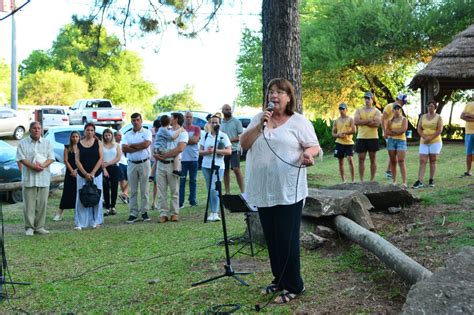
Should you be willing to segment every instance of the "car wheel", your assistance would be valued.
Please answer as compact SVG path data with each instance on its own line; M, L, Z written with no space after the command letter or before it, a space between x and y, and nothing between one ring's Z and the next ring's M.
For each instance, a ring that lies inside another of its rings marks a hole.
M21 140L23 138L25 131L26 130L22 127L21 126L17 127L14 131L13 136L15 140Z
M9 192L9 196L8 200L9 202L14 204L15 203L19 203L23 202L23 198L22 191L23 190L19 189L17 190L16 190Z

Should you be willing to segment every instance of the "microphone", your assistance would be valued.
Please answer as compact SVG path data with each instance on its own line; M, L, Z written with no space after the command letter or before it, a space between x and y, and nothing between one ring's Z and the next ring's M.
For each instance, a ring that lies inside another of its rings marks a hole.
M272 102L269 102L267 106L266 110L271 112L273 113L275 106L276 105ZM265 128L267 124L267 120L264 120L262 129L264 129Z

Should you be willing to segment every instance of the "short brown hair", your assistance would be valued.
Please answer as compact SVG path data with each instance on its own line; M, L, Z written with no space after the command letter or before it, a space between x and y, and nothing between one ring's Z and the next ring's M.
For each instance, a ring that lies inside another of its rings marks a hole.
M287 106L286 105L285 113L290 116L294 114L294 112L296 105L296 101L295 92L294 88L292 84L289 80L282 78L275 78L271 80L270 81L267 86L265 102L266 100L267 102L270 89L272 86L276 86L277 88L282 90L286 92L290 98L290 100ZM263 110L265 110L266 106L264 103Z
M160 118L160 123L162 127L167 127L170 123L170 117L167 115L162 115Z

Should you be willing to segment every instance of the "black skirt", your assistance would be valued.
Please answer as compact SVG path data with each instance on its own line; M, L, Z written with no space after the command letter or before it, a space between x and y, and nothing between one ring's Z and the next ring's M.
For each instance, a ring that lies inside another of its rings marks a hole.
M76 178L71 176L71 174L67 168L64 180L63 191L59 207L61 209L75 209L76 202L77 186ZM75 157L74 152L68 152L68 160L72 167L76 170ZM67 148L67 144L65 147Z

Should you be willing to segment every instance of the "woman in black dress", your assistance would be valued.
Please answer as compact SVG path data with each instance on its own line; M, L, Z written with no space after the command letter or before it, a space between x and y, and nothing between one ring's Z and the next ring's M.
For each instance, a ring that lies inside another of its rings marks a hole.
M53 219L54 221L58 221L62 220L63 216L64 209L74 209L76 202L76 194L77 186L76 182L77 170L75 159L75 153L77 150L77 144L80 140L80 135L78 131L73 131L70 135L69 140L69 144L65 145L64 154L64 163L66 166L66 172L64 180L63 191L60 203L59 208Z

